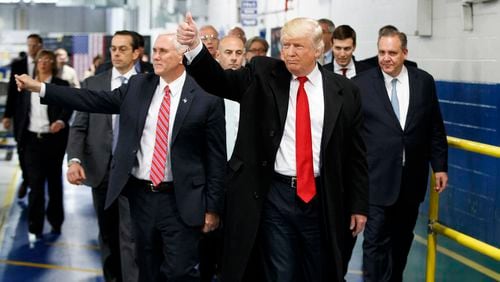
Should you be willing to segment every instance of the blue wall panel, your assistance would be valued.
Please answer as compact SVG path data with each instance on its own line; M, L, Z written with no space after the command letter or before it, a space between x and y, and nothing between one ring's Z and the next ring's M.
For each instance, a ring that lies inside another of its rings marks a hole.
M485 156L452 148L449 149L449 187L440 197L440 220L444 224L500 248L500 182L498 176L500 172L500 159ZM500 84L478 84L436 81L437 91L448 136L456 137L493 145L500 146L500 118L498 110L500 106ZM426 215L428 211L428 202L427 198L421 209Z

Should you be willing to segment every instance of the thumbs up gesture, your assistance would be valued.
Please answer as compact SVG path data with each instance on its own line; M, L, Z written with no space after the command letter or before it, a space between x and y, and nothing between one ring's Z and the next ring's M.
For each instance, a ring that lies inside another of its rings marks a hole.
M200 40L198 36L198 30L195 22L194 21L190 12L187 12L184 22L180 23L177 29L177 40L180 44L188 46L190 50L194 49L200 44Z

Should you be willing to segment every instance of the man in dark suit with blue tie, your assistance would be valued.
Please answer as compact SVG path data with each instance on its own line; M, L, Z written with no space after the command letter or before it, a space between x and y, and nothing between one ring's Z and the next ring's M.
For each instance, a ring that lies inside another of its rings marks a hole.
M432 188L440 192L447 186L447 144L445 130L436 93L434 78L423 70L403 65L408 53L406 35L394 29L385 29L378 37L378 53L379 67L371 69L354 78L354 82L360 87L364 117L363 136L367 146L370 186L370 208L364 236L363 249L364 281L402 281L407 258L413 239L413 231L418 215L418 209L425 196L430 164L436 177L436 186Z
M158 37L153 48L154 74L138 74L132 77L128 83L111 92L64 88L37 83L25 75L16 77L18 87L39 90L45 102L59 104L82 111L109 113L120 113L120 131L111 166L110 179L106 202L108 208L122 192L129 198L136 245L140 281L199 281L198 262L198 243L202 232L208 232L217 228L223 204L223 182L226 163L224 115L222 100L208 94L186 73L182 63L184 48L176 42L174 34L163 34Z

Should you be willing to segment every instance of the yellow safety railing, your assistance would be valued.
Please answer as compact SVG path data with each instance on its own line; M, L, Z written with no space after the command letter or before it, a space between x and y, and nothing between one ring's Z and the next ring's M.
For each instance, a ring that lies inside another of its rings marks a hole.
M500 262L500 249L480 241L474 238L459 232L443 225L438 222L439 195L433 188L435 185L435 179L432 175L430 187L429 214L428 246L427 255L427 265L426 282L435 282L436 253L437 245L437 235L440 234L445 236L468 248L490 257ZM500 147L480 143L448 136L447 138L449 146L459 149L493 157L500 158Z

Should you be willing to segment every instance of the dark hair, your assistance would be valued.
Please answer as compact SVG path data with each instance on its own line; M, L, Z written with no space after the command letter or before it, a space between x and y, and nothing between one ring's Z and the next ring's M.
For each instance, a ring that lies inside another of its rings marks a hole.
M38 71L37 69L38 61L41 57L46 57L44 56L50 57L48 58L52 60L51 66L52 74L52 76L56 76L58 72L56 60L56 55L51 50L43 49L42 48L37 54L35 58L35 73L39 72Z
M385 25L380 28L378 34L379 32L379 36L383 33L391 31L393 32L397 32L399 31L395 26L391 25Z
M324 18L320 19L318 21L319 24L326 24L328 27L328 32L333 33L335 28L335 27L334 23L331 20Z
M264 38L257 36L255 36L246 41L245 46L245 51L248 51L253 43L256 42L260 42L263 46L264 44L265 51L267 52L269 48L269 44L268 43Z
M334 39L343 40L347 39L352 38L353 42L353 45L356 46L356 33L353 28L348 25L341 25L336 28L335 29L332 35L332 43Z
M43 44L43 40L41 36L38 34L31 34L27 36L27 40L28 39L32 38L37 40L40 44Z
M378 45L378 43L382 37L391 37L395 36L399 38L401 43L401 47L403 50L407 48L407 37L405 33L401 32L400 32L392 26L389 28L382 29L379 31L379 35L377 43Z
M133 50L137 50L140 46L140 37L142 37L138 33L134 31L124 30L119 30L121 31L116 31L113 36L122 35L126 36L130 36L132 39L132 48ZM142 41L144 45L144 39L142 38Z

